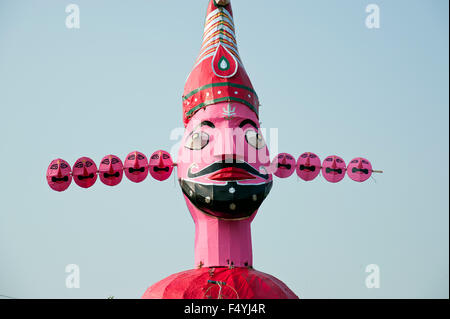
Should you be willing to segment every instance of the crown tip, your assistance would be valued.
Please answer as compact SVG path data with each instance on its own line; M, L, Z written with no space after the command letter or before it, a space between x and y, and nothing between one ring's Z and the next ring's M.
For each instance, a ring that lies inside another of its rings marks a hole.
M213 0L217 6L226 6L230 4L230 0Z

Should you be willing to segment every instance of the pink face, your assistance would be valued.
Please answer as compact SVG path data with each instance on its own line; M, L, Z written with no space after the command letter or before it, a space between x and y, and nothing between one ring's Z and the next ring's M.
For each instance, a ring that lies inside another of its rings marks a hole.
M142 153L135 151L127 155L124 165L125 174L129 180L133 182L138 183L142 182L148 175L148 161L146 156Z
M96 182L97 176L97 167L94 161L87 157L82 157L76 161L74 165L72 170L73 172L73 176L75 183L79 186L83 188L88 188L92 186Z
M123 175L123 165L121 159L114 155L107 155L102 159L100 164L99 169L100 180L106 185L110 186L114 186L120 183L122 179Z
M349 164L347 168L347 175L354 181L359 182L363 182L367 180L372 174L372 166L370 162L366 159L364 158L354 158Z
M329 156L323 161L322 168L322 174L326 180L332 183L336 183L342 180L345 176L346 169L345 168L345 163L343 159L337 156Z
M270 163L269 152L261 133L258 119L255 113L246 106L238 103L223 102L209 106L198 111L187 125L178 156L178 171L179 181L189 207L191 202L193 207L205 214L223 219L238 219L247 218L254 214L268 194L272 186L272 176L269 171Z
M171 176L173 169L173 162L171 156L167 151L160 150L153 153L150 158L149 165L149 171L152 177L159 181L163 181L167 179Z
M61 192L67 189L70 185L72 180L71 171L70 165L64 160L60 159L54 159L50 164L47 171L46 175L48 184L52 189L56 191Z
M274 175L280 178L286 178L291 176L295 170L296 164L295 158L291 155L287 153L281 153L276 156L272 162L272 164L274 167L275 171Z
M305 181L312 181L317 177L320 172L321 166L321 162L319 157L315 153L306 152L299 156L296 167L296 171L298 176Z

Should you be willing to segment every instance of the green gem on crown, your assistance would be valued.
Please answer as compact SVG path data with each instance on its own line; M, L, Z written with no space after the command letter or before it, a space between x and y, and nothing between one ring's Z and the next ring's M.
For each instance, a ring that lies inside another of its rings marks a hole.
M218 63L218 66L221 71L226 71L230 69L230 64L228 60L223 56L223 58L222 56Z

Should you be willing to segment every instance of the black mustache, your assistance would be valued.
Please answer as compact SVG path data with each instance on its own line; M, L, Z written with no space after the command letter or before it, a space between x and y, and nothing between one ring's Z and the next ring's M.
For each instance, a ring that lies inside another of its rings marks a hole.
M145 167L142 167L138 169L130 168L129 169L129 173L140 172L145 172Z
M83 179L93 178L94 176L94 175L92 172L90 175L86 176L81 175L77 176L79 180L85 180Z
M364 174L368 174L369 172L369 170L367 169L361 169L354 167L352 169L352 173L355 173L359 171L359 172L363 172Z
M252 174L260 177L264 179L269 179L269 174L263 174L261 173L249 164L245 162L230 163L222 162L216 162L196 173L192 173L192 165L190 166L188 170L188 174L187 174L189 178L195 178L203 176L209 174L213 173L222 169L231 167L236 168L242 169Z
M121 173L117 172L113 174L105 173L104 172L104 176L105 178L118 177L121 175L119 174Z
M156 172L162 171L169 172L169 167L167 167L161 168L156 166L152 169Z
M315 166L310 166L300 165L300 170L308 170L312 172L314 172L316 168Z
M340 169L333 169L328 167L327 169L326 167L326 173L335 172L339 174L342 174L342 169L338 168Z
M61 178L58 178L53 176L52 178L52 182L56 182L61 181L67 182L68 180L68 176L65 176Z
M290 168L291 170L291 165L289 164L284 164L278 163L278 168L283 167L289 170Z

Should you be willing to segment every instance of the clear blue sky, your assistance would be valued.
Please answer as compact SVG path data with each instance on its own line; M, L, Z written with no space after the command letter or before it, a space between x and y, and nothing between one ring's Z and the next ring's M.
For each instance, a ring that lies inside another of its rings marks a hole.
M336 153L347 161L360 155L371 160L374 168L386 171L362 185L346 179L338 184L329 184L321 177L307 184L296 177L277 181L253 223L254 268L280 278L302 298L448 298L449 266L449 189L448 0L350 1L315 1L309 0L261 1L233 0L240 53L262 103L261 118L264 128L279 128L279 151L298 156L305 151L314 151L323 158ZM148 286L171 274L193 268L194 226L174 177L161 184L150 178L138 186L125 179L118 187L110 188L98 181L89 191L72 184L68 191L56 194L47 185L44 177L49 161L60 156L72 164L80 156L90 156L97 162L110 152L123 158L134 149L150 154L159 148L170 150L177 141L169 140L173 129L181 126L181 97L184 83L200 48L207 1L103 1L73 0L81 9L81 29L72 31L65 27L65 7L70 1L26 1L0 0L0 163L3 168L0 183L0 294L21 298L105 298L111 294L119 298L139 298ZM365 28L366 4L377 3L381 10L381 29ZM365 266L376 263L381 269L381 288L365 288ZM66 264L79 264L81 289L66 289Z

